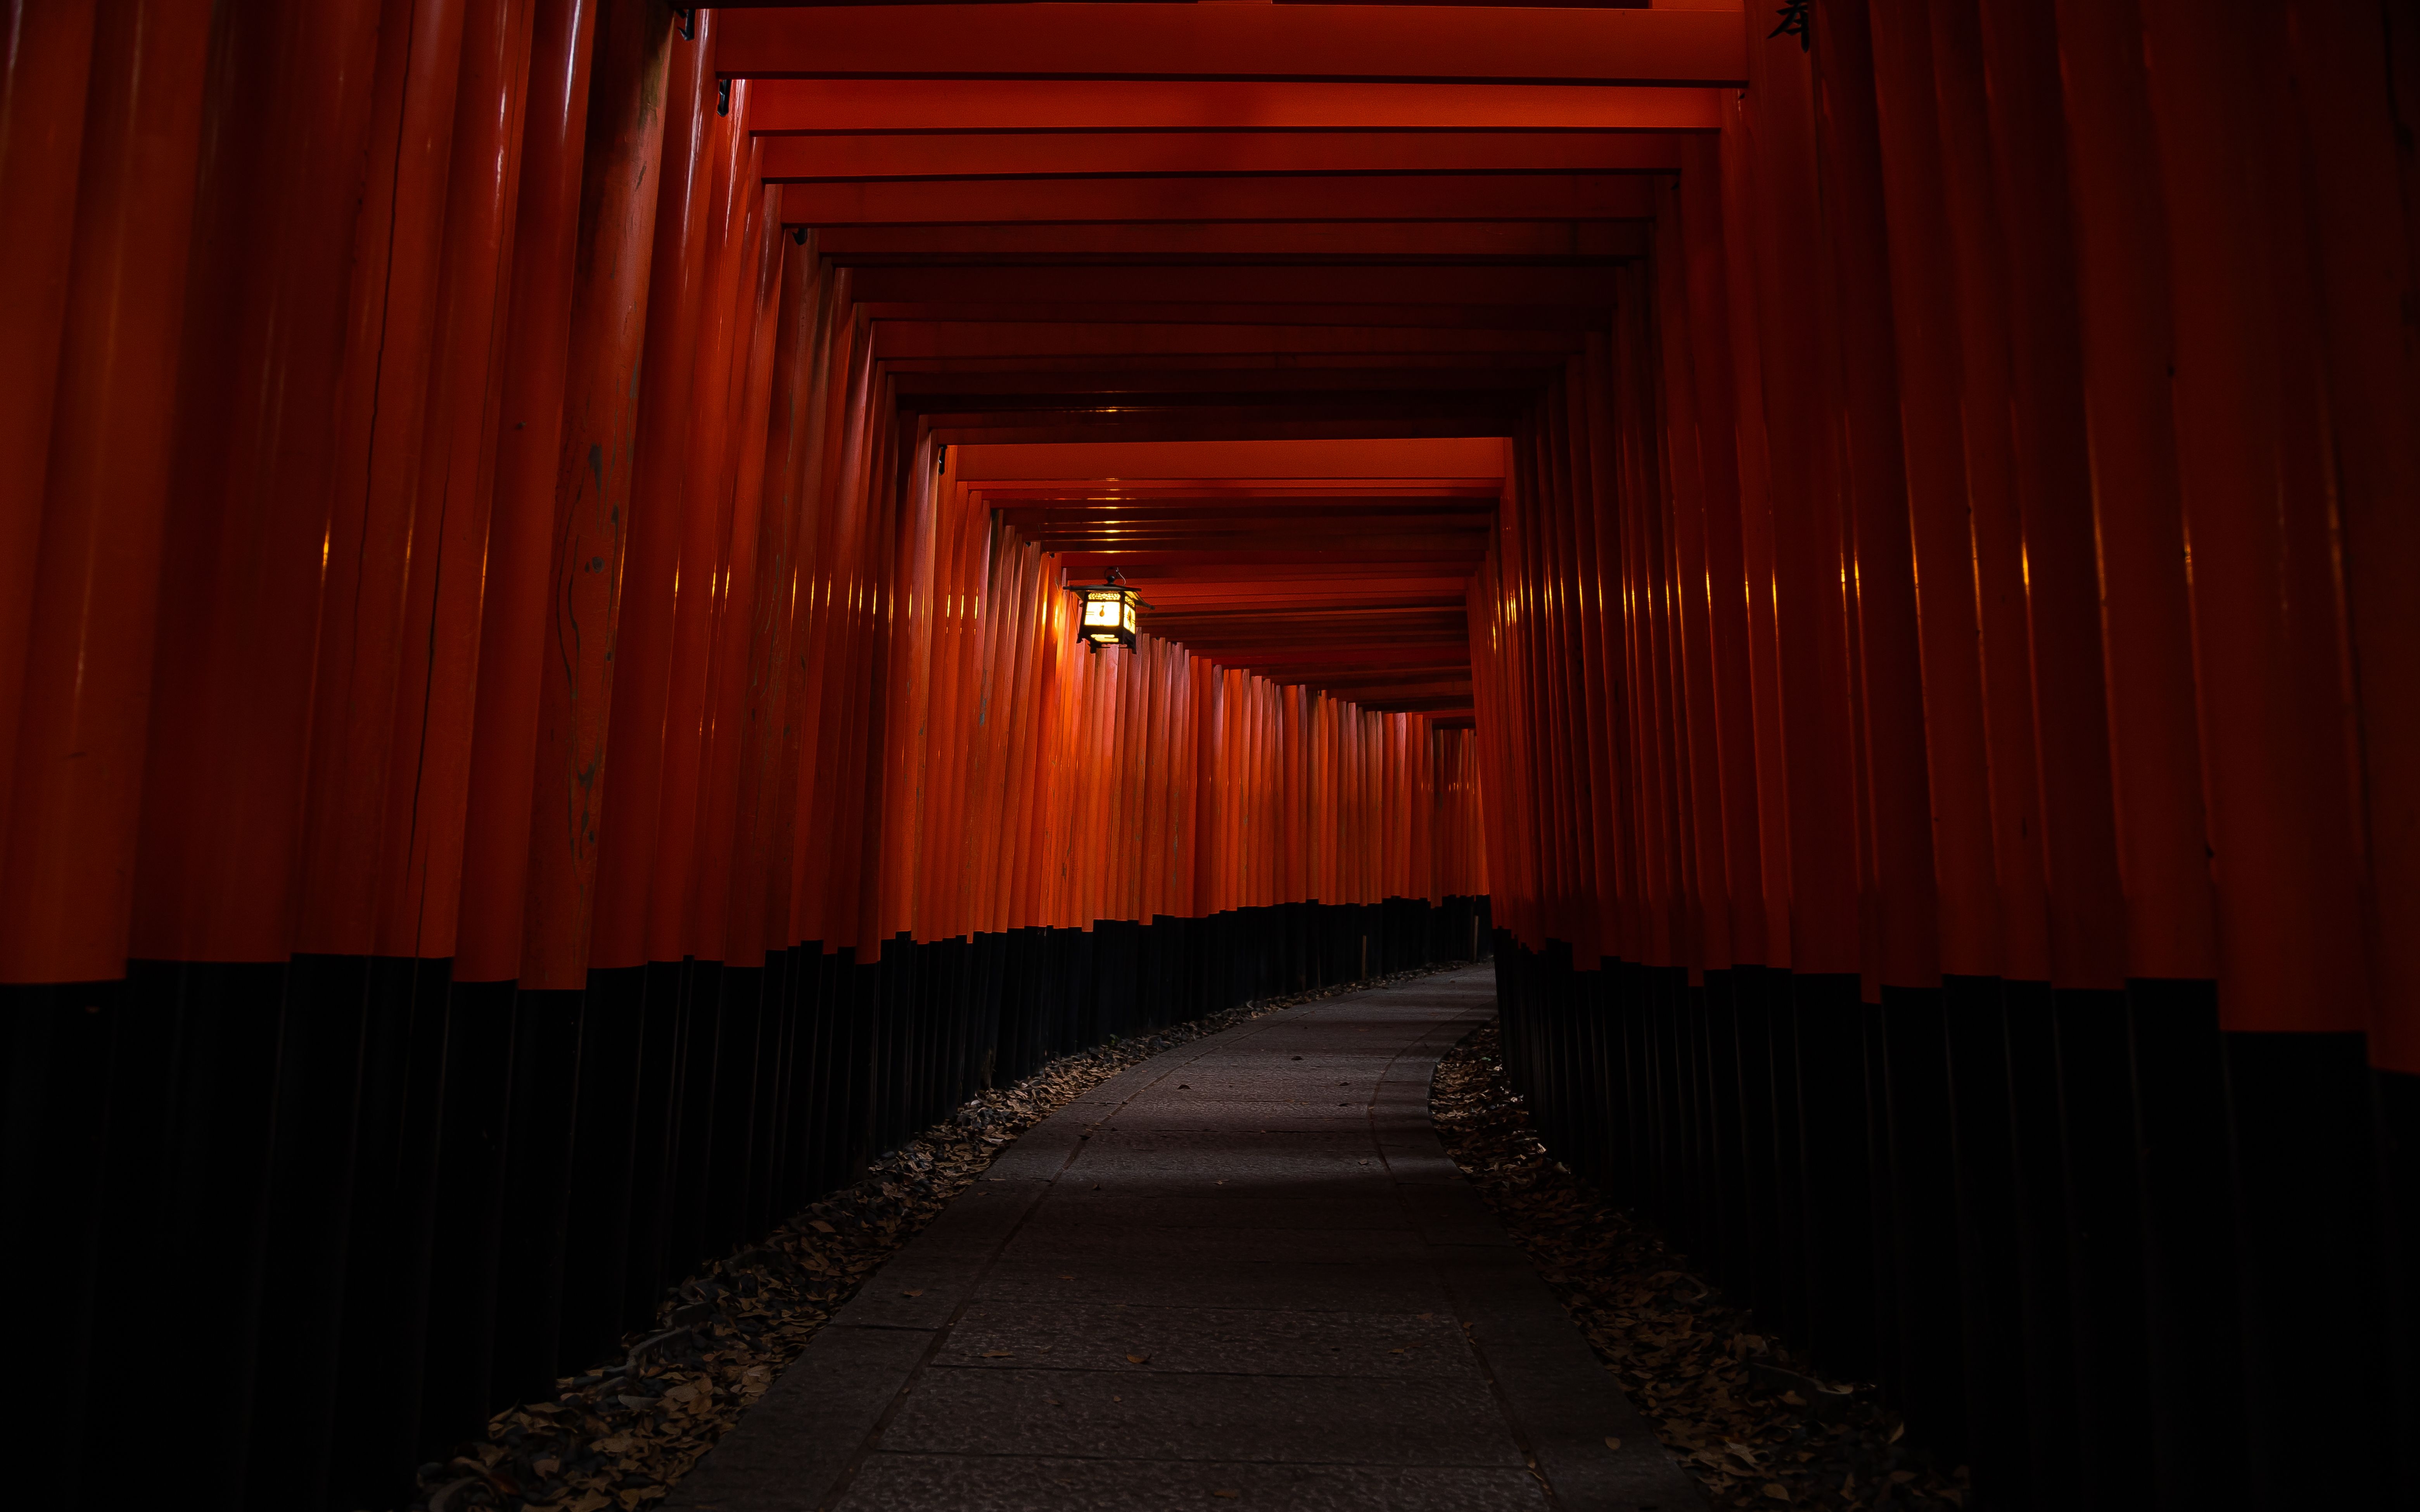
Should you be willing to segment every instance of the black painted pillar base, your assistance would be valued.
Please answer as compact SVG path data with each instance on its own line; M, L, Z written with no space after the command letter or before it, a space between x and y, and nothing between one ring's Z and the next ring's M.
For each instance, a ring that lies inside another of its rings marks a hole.
M1878 1381L1926 1451L1973 1467L1978 1506L2040 1510L2420 1505L2420 1077L2369 1071L2359 1036L2222 1034L2211 982L2136 981L2118 994L1968 977L1861 1004L1855 979L1737 968L1691 987L1676 973L1615 961L1579 972L1559 942L1536 951L1497 938L1505 1065L1549 1148L1618 1201L1636 1207L1828 1376Z
M988 1087L1016 1082L1053 1057L1290 992L1466 954L1485 929L1485 899L1327 906L1306 903L923 942L892 940L876 962L810 941L747 966L688 960L595 972L582 992L519 992L512 983L453 983L447 962L318 956L262 966L135 963L125 982L0 989L0 1263L25 1321L13 1353L26 1381L12 1425L24 1443L10 1499L59 1509L132 1504L292 1512L403 1501L426 1455L475 1433L490 1413L597 1361L701 1260L744 1243ZM176 1384L173 1408L147 1402L164 1367ZM128 1401L142 1398L139 1453L129 1449Z

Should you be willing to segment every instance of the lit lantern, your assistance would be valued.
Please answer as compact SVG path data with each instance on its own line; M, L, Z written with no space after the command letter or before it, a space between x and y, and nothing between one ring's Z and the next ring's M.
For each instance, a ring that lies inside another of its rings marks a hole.
M1125 581L1119 570L1111 568L1107 582L1095 585L1069 585L1068 591L1078 595L1081 602L1079 634L1090 651L1096 651L1103 645L1135 646L1137 632L1137 609L1149 608Z

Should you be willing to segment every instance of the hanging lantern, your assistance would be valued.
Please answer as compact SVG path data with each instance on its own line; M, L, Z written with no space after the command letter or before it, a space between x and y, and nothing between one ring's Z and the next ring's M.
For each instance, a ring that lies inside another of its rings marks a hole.
M1117 645L1131 648L1136 644L1138 609L1150 609L1125 581L1122 574L1112 567L1107 582L1094 585L1068 585L1068 591L1078 595L1081 605L1078 632L1089 651L1096 651L1103 645Z

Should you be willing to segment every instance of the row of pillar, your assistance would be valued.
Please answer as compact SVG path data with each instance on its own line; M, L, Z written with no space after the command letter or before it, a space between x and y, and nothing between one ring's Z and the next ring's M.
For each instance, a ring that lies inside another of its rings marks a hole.
M1429 863L1435 764L1469 734L1308 696L1165 648L1075 662L1056 562L997 532L898 412L848 286L756 176L746 85L711 75L712 11L685 20L640 0L360 2L230 11L168 5L42 7L11 75L8 193L22 195L31 290L68 283L46 338L9 353L9 464L39 510L11 511L0 746L12 761L0 981L113 980L127 961L269 962L302 953L453 959L456 980L577 989L588 969L684 958L752 960L806 938L840 946L1308 899L1357 902L1482 891ZM1171 810L1141 856L1041 818L1023 862L958 854L996 842L1000 807L1100 759ZM1218 825L1221 794L1276 805L1294 783L1290 828L1263 855L1254 824ZM83 131L59 120L64 76L91 82ZM1010 729L1060 753L1042 765L998 743Z
M2420 1494L2411 1392L2420 1231L2419 609L2400 579L2420 519L2420 351L2410 338L2420 241L2409 118L2420 39L2404 7L2293 0L2224 8L2149 0L1826 0L1808 32L1751 43L1750 84L1659 189L1652 255L1618 274L1619 313L1521 437L1492 563L1473 590L1487 823L1516 1072L1600 1176L1656 1211L1831 1373L1882 1382L1947 1462L1969 1462L1992 1504L2118 1507L2309 1504ZM2350 1412L2377 1451L2315 1468L2308 1448Z
M249 1508L401 1504L421 1458L608 1354L696 1262L746 1242L978 1088L1104 1037L1484 945L1471 733L1308 695L1147 638L1139 651L1078 654L1061 565L975 505L876 361L872 319L759 176L747 85L712 75L713 14L642 0L48 0L9 7L0 94L0 1275L42 1304L21 1348L54 1381L24 1427L51 1447L22 1493L60 1507L155 1500ZM209 1381L124 1454L122 1366L167 1340Z

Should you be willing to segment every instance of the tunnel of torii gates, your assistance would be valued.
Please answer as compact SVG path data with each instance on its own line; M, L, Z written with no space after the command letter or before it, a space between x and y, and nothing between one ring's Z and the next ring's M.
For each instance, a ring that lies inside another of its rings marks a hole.
M604 1356L680 1274L765 1230L971 1093L1103 1038L1433 961L1494 955L1511 1073L1553 1151L1649 1220L1830 1378L1875 1382L1941 1462L1973 1465L1978 1506L2090 1508L2415 1505L2415 1188L2420 1171L2420 451L2414 153L2420 23L2408 0L1902 0L1606 8L1153 4L673 8L650 0L8 0L0 102L0 936L14 1501L299 1509L392 1504L422 1457ZM1146 606L1135 645L1087 650L1067 592L1116 568Z

